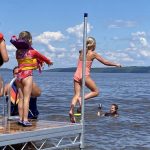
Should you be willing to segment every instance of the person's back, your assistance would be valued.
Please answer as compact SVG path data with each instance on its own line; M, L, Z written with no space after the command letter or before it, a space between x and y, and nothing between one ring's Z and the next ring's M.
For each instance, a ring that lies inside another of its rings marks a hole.
M86 54L86 65L85 72L85 76L90 76L91 66L92 68L92 63L94 59L94 52L91 48L91 50L88 50ZM83 57L82 51L79 51L80 54L79 55L77 67L76 71L74 75L74 79L79 82L81 82L82 76L82 69L83 59L82 61Z

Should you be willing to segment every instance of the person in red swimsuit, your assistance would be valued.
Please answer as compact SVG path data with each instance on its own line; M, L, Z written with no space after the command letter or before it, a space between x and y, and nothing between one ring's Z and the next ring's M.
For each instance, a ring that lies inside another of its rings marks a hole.
M54 64L47 58L31 47L32 43L32 37L29 31L24 31L19 34L19 38L17 39L14 35L11 39L10 42L17 48L16 55L16 60L17 58L19 68L17 76L17 86L18 90L22 92L22 94L20 93L20 99L19 103L21 103L23 109L21 110L23 111L19 111L19 115L20 119L18 122L18 124L26 127L27 126L31 126L32 124L28 120L29 101L30 99L32 89L33 79L33 70L36 69L40 69L42 64L45 63L49 65L50 65Z
M88 37L86 43L87 50L86 55L86 62L85 79L85 84L88 89L90 89L90 92L86 94L85 95L84 99L87 100L91 98L95 97L99 95L99 90L96 85L95 83L90 76L90 72L93 60L96 59L103 64L108 66L112 66L121 67L121 65L119 64L114 63L107 60L103 58L97 53L95 52L96 44L96 40L92 37ZM80 95L82 83L82 61L83 55L82 51L80 51L79 56L78 63L76 71L74 75L74 95L72 99L69 113L70 119L71 122L74 123L76 122L74 115L74 107L75 107L77 102L79 102L80 107L76 110L79 112L81 112L81 99Z

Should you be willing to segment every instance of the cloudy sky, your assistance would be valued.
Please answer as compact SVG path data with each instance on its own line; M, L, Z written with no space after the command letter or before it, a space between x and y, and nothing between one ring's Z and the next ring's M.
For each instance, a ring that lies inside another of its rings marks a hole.
M75 67L78 56L78 51L82 48L83 22L83 14L88 12L88 36L92 36L96 38L97 44L96 51L103 57L109 60L120 63L124 66L150 66L150 0L31 0L27 1L17 0L5 0L1 1L0 18L0 32L4 33L10 59L11 60L2 67L8 68L12 68L16 65L15 52L15 48L10 44L9 40L12 35L18 35L22 31L30 31L33 37L33 47L43 54L52 59L54 63L53 68ZM104 67L103 65L96 61L95 60L93 67Z

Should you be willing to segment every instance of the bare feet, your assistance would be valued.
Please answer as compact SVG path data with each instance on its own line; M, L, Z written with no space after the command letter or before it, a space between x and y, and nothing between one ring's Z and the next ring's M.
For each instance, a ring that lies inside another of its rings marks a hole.
M76 120L74 116L74 105L71 105L70 111L69 112L70 120L73 124L74 122L75 124Z
M82 102L81 101L81 97L78 98L79 107L77 109L77 113L81 113L81 108Z
M81 113L81 107L78 107L77 109L77 113Z
M74 114L70 113L69 112L70 120L73 124L74 122L75 124L76 120L74 116Z

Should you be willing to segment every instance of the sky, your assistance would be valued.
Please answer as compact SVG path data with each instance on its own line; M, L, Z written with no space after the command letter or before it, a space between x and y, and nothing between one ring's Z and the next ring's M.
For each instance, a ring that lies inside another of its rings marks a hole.
M83 29L84 13L88 13L87 24L87 36L93 36L96 40L96 52L106 59L115 62L122 64L122 66L150 66L150 0L77 0L32 0L28 1L14 0L1 1L0 16L0 31L4 34L10 61L3 66L3 68L12 68L18 64L15 58L15 47L9 42L12 35L16 35L18 36L21 31L28 31L32 34L33 40L33 47L38 50L38 51L52 60L54 64L51 68L59 68L76 67L78 58L79 50L83 48ZM93 66L94 67L105 67L104 65L95 60Z

